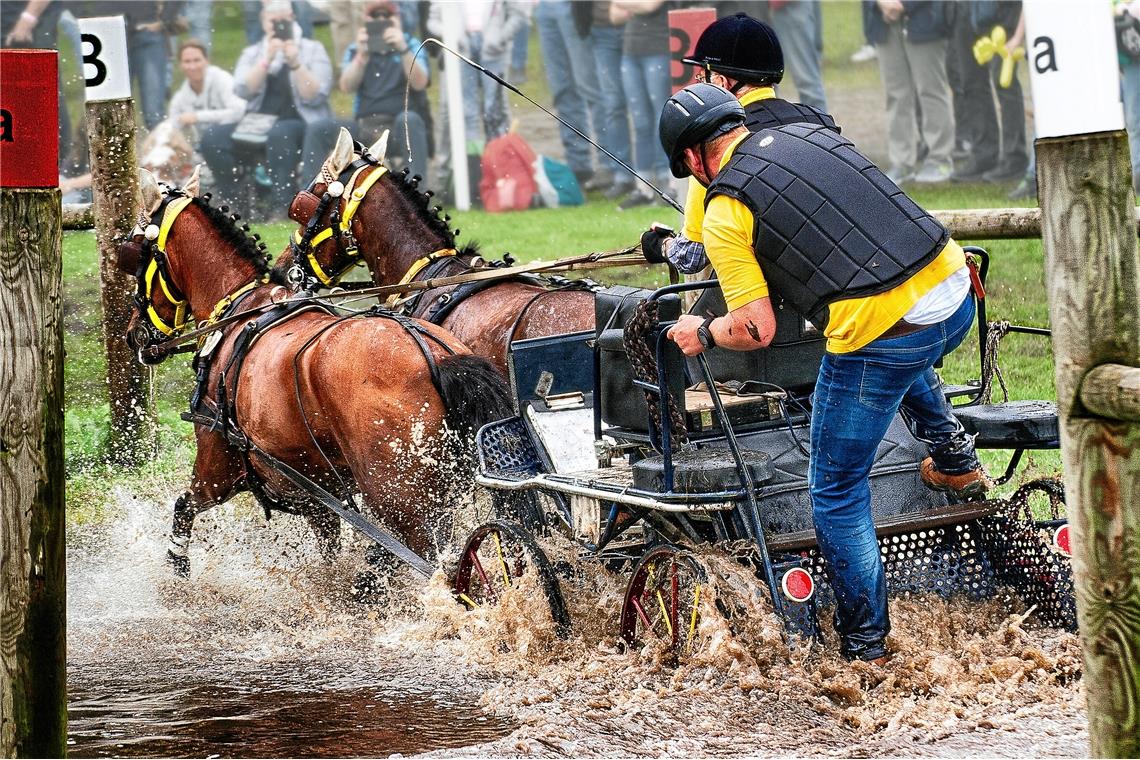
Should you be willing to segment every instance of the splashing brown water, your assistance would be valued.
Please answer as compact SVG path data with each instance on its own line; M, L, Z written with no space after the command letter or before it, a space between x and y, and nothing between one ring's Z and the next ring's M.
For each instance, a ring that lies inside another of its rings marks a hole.
M455 603L440 572L425 589L398 574L379 606L363 607L348 598L349 581L361 567L361 545L350 540L339 560L322 566L301 521L276 518L267 524L247 505L203 516L195 530L192 583L173 583L161 561L173 486L162 484L139 498L116 493L121 514L101 528L72 531L69 615L72 751L75 756L118 755L334 756L409 753L574 756L748 755L1075 756L1088 753L1076 637L1034 625L998 601L976 604L925 597L892 601L894 659L886 667L842 662L830 637L820 646L789 649L754 580L741 566L713 552L701 556L715 581L703 599L695 652L679 666L670 665L659 642L629 652L618 642L616 621L627 576L611 574L590 561L577 561L575 578L561 580L574 625L569 640L558 640L534 578L527 575L497 606L469 612ZM574 551L562 543L547 543L553 559L574 560ZM718 611L717 598L736 614L728 621Z

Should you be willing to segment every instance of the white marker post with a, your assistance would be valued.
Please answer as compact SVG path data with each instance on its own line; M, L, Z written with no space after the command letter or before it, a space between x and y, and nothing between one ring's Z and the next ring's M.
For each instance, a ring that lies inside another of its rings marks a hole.
M132 93L125 20L122 16L79 19L86 100L86 119L89 142L95 228L100 254L101 288L110 415L107 456L111 462L131 467L146 461L154 451L156 426L150 390L150 372L136 361L122 336L131 313L131 298L135 285L132 275L118 271L115 265L117 248L135 222L139 204L135 109Z
M1124 129L1111 2L1025 1L1027 48L1038 137L1035 144L1047 290L1073 574L1088 713L1089 754L1093 757L1140 757L1140 542L1140 336L1140 255L1128 139Z

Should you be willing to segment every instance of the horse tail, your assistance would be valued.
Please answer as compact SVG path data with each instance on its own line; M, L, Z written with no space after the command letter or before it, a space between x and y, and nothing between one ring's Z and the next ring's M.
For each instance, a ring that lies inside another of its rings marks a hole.
M474 437L482 425L512 416L515 412L507 383L500 372L485 358L470 354L448 356L438 361L438 388L445 406L445 419L449 428L460 436L456 462L464 469L473 467ZM492 491L495 515L515 519L534 532L544 532L542 512L534 492L528 490L515 492Z
M514 412L507 382L491 362L482 357L471 354L457 354L438 359L438 389L445 408L445 419L448 427L458 435L464 449L469 451L479 428L485 424L511 416Z

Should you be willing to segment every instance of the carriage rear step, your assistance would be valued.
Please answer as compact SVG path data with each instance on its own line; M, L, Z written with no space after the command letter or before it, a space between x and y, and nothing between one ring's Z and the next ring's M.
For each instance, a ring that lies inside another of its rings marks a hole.
M983 501L963 504L955 504L922 512L891 516L876 522L876 535L881 538L906 533L971 522L994 514L1004 505L1000 501ZM817 545L814 529L772 536L768 541L769 551L795 553L816 549Z

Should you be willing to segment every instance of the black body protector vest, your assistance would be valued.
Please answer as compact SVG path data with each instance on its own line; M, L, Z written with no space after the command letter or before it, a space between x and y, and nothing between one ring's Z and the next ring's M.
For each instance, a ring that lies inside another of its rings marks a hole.
M707 190L706 203L719 194L742 201L755 216L753 247L770 288L783 296L822 332L829 320L829 305L836 301L882 293L902 283L933 260L950 240L946 228L920 207L847 140L824 126L793 123L747 135Z
M838 134L842 131L830 115L811 106L795 103L774 97L758 100L744 106L746 115L745 126L749 131L754 132L787 124L806 123L822 125Z

